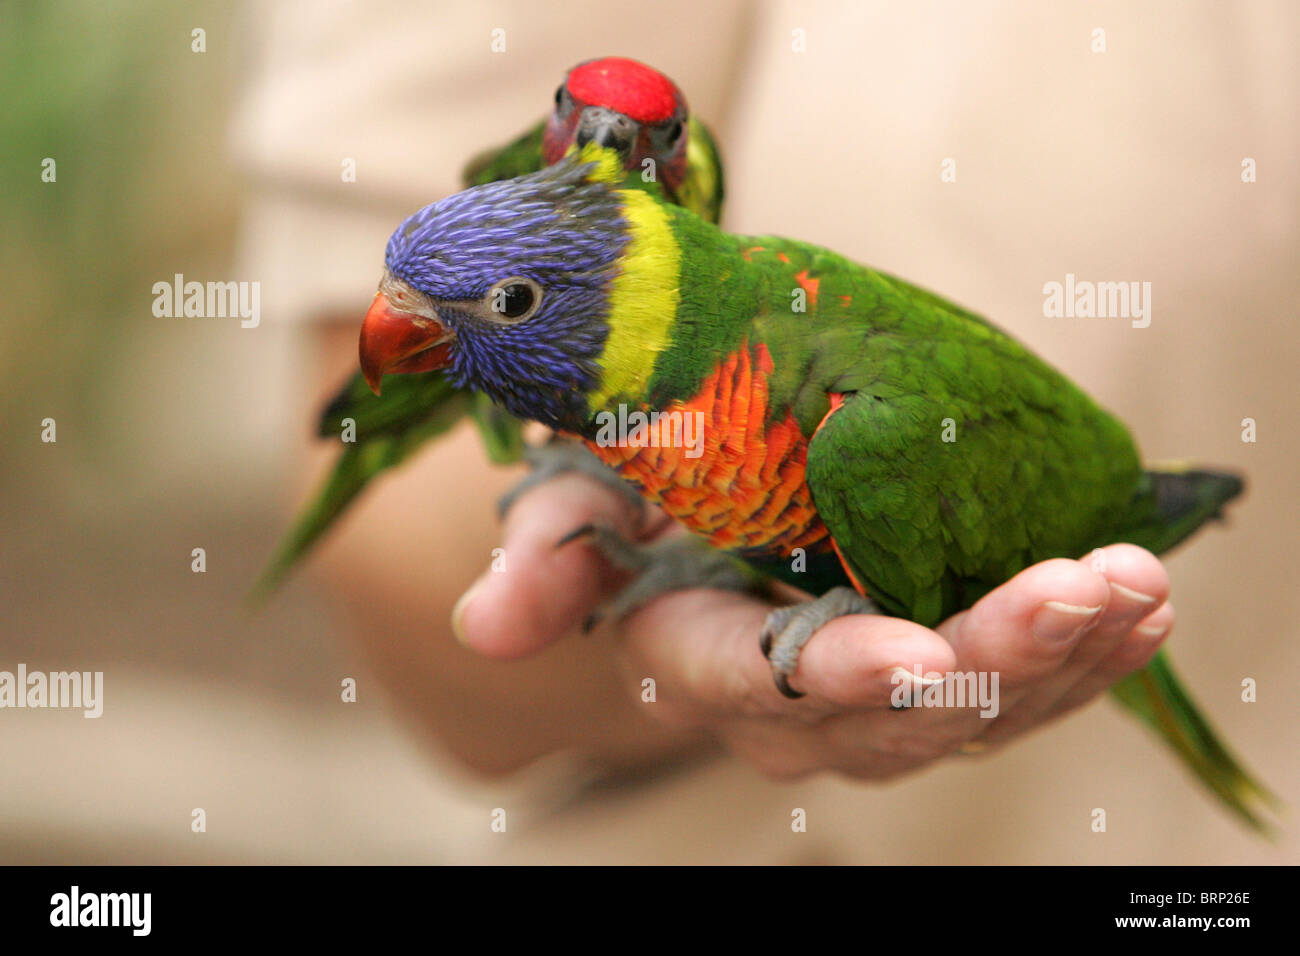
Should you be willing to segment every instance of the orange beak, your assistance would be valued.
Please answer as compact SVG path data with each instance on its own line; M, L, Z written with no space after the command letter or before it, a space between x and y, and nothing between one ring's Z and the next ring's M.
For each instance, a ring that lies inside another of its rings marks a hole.
M362 372L373 392L378 396L383 375L424 372L447 367L451 362L450 350L453 333L435 319L395 308L385 294L377 293L364 319L359 338L359 355Z

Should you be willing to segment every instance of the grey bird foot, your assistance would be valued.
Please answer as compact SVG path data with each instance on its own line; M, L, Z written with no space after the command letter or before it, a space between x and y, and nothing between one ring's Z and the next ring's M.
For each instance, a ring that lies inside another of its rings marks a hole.
M618 567L638 573L636 578L615 596L587 617L583 624L583 631L591 631L604 617L620 620L661 595L690 588L712 588L736 591L763 591L763 578L728 555L712 548L695 538L682 536L664 538L648 543L634 542L603 526L586 524L567 534L556 545L557 549L579 539L587 540Z
M812 601L773 610L767 617L760 635L760 648L770 664L775 685L785 697L796 699L805 695L791 688L789 680L796 671L802 648L822 626L838 617L853 614L877 614L881 612L873 602L847 587L835 587Z
M522 455L530 467L529 473L497 501L498 518L503 518L516 501L527 491L564 473L580 473L616 490L639 515L645 504L634 488L584 446L572 440L554 438L545 444L528 447Z

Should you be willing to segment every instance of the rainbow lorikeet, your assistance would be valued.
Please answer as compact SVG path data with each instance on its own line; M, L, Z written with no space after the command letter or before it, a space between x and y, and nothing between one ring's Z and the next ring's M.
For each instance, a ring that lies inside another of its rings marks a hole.
M802 241L732 236L691 213L624 184L617 156L594 145L539 173L466 191L425 207L404 221L388 241L385 274L361 332L361 367L372 387L415 356L447 367L455 383L481 390L511 413L580 437L640 493L703 539L752 568L822 597L771 614L761 640L779 687L788 693L801 645L831 616L877 609L932 627L1033 563L1123 541L1163 553L1212 517L1243 488L1239 477L1210 471L1144 471L1129 431L1063 376L987 321L930 293ZM1249 824L1264 826L1253 801L1270 797L1227 752L1179 685L1164 654L1116 687L1116 695L1157 730L1206 784ZM659 413L659 441L652 425L610 439L610 423ZM682 416L700 415L702 442L687 443ZM951 422L956 441L941 438Z
M629 182L716 222L721 214L724 186L722 166L714 140L704 123L690 113L685 96L667 76L637 61L616 56L587 61L572 68L556 91L549 116L510 144L475 158L464 171L465 185L483 184L534 172L561 159L568 150L594 142L618 151ZM494 404L487 395L459 387L437 369L432 357L423 354L395 371L430 373L405 377L381 396L374 396L359 373L343 386L323 411L318 423L318 436L329 439L350 436L332 471L278 549L255 588L254 595L268 595L308 549L329 529L350 503L379 473L404 461L425 444L469 416L477 424L490 458L499 465L518 461L524 450L521 422Z

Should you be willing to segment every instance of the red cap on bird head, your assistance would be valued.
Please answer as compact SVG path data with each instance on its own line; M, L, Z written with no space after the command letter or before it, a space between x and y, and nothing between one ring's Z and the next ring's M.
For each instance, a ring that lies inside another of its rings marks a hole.
M567 85L572 96L582 103L603 105L640 123L654 124L666 121L681 107L686 107L685 99L674 83L662 73L638 61L622 57L605 57L584 62L573 68L568 74Z

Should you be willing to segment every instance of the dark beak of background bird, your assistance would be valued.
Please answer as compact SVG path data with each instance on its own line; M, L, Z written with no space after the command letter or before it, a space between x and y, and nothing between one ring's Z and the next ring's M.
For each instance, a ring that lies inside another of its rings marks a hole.
M584 108L579 118L579 123L576 133L576 145L580 149L588 142L594 141L601 145L612 148L626 156L635 142L639 132L638 124L624 115L603 107L590 106Z
M396 308L383 293L377 293L366 315L360 332L359 349L360 364L364 377L374 393L378 396L383 375L422 372L445 368L450 364L450 343L453 333L435 319Z

